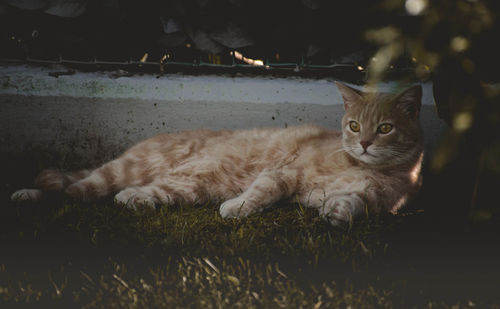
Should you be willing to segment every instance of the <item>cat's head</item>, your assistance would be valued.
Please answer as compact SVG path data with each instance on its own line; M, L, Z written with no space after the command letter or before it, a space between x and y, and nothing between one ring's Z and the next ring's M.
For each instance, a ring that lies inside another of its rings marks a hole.
M368 165L380 166L395 165L413 160L416 154L422 150L422 135L419 122L419 115L421 104L422 90L421 86L414 86L398 94L378 93L365 93L342 84L336 83L344 101L345 114L342 121L342 127L343 136L342 143L346 152L356 159Z

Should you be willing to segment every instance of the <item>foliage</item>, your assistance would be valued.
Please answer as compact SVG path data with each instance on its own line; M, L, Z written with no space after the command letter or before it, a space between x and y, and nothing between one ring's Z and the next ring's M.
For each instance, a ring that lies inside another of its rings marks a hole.
M500 186L500 175L498 150L500 146L500 95L498 88L499 47L492 44L500 31L498 20L500 7L497 1L470 1L466 0L448 1L405 0L407 1L380 1L380 6L388 12L405 12L404 20L400 23L392 21L379 28L371 28L366 31L366 39L379 46L368 64L368 85L375 85L386 77L394 64L403 61L412 61L415 70L406 75L406 80L433 80L433 93L438 113L450 126L450 130L444 134L441 142L431 156L430 164L433 181L439 188L434 191L443 204L442 211L459 213L461 223L480 217L491 217L491 212L499 207L489 202L496 196L494 187Z

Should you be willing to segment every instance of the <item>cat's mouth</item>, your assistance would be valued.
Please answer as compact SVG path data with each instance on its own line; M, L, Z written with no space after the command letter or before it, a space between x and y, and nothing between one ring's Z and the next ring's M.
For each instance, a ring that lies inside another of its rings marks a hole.
M365 150L359 155L361 156L366 155L364 156L369 156L373 157L375 156L371 153L370 153L366 150Z
M376 159L377 161L377 156L372 153L369 152L365 150L356 157L360 158L358 159L366 163L374 163Z

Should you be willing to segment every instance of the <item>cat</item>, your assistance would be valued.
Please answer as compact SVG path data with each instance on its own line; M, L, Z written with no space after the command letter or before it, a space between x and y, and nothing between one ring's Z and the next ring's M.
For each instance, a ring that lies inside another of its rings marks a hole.
M398 94L362 92L338 82L337 86L343 99L345 112L342 121L342 133L310 125L282 128L270 128L228 131L199 130L162 134L138 143L119 157L92 171L85 170L67 174L56 170L44 170L35 181L37 189L25 189L17 191L11 196L11 200L38 200L47 192L62 191L74 198L89 200L115 193L115 203L134 208L184 202L193 203L220 202L220 216L227 218L245 217L281 200L298 201L304 206L316 208L321 216L335 226L344 226L366 212L396 212L410 196L417 192L421 184L421 166L423 158L423 137L419 122L422 92L421 85L414 86Z

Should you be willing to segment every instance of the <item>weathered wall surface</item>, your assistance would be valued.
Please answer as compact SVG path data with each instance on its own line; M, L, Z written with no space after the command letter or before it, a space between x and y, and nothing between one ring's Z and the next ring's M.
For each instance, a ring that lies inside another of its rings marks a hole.
M332 80L314 80L293 78L199 76L166 75L158 78L153 75L113 78L103 73L78 73L71 75L62 75L57 78L50 76L50 72L61 71L61 68L42 68L22 66L0 66L0 137L1 151L11 153L31 151L55 151L73 158L88 161L81 164L95 164L115 156L136 142L159 133L204 128L217 130L226 129L240 129L258 127L283 127L307 123L311 123L334 129L340 129L340 122L343 112L341 97ZM430 83L425 85L421 118L428 150L432 150L444 127L444 123L436 116ZM393 91L406 86L388 82L380 87L385 91Z

